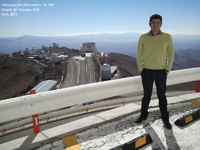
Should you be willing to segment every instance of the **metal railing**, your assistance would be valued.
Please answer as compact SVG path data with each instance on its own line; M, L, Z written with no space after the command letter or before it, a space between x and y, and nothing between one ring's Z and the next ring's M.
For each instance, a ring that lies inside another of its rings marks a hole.
M114 80L108 81L89 84L83 85L62 89L51 91L39 93L36 94L7 99L0 101L0 123L9 121L37 114L45 113L51 111L87 102L94 101L114 96L122 95L135 92L142 91L142 85L140 76L132 77ZM171 85L188 82L200 80L200 68L196 68L186 69L181 70L171 71L168 77L167 81L167 85Z

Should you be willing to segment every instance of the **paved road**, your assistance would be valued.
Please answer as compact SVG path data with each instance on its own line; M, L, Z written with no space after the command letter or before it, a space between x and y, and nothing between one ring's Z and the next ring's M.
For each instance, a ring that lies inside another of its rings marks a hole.
M95 82L94 73L94 68L93 61L91 57L86 57L85 59L81 58L80 59L76 58L73 58L69 59L68 63L67 72L67 79L65 85L64 84L63 88L70 87L78 85L81 85Z
M77 68L74 58L70 58L72 59L69 59L67 69L67 80L65 86L64 84L64 88L67 87L71 87L76 85L77 77Z
M80 71L79 80L79 84L78 85L86 84L86 67L85 60L79 60L80 64Z
M85 62L86 60L86 77L87 83L91 83L95 82L94 73L94 68L93 61L91 57L86 57Z

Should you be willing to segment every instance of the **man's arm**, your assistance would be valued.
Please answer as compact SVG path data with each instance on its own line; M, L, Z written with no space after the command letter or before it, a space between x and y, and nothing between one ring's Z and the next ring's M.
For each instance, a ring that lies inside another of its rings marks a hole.
M138 68L140 72L143 70L142 60L143 46L142 42L143 43L142 41L142 37L140 36L137 47L137 56L136 56Z
M168 51L168 59L167 63L166 70L171 71L172 66L174 58L174 47L171 35L170 36L168 44L167 53Z

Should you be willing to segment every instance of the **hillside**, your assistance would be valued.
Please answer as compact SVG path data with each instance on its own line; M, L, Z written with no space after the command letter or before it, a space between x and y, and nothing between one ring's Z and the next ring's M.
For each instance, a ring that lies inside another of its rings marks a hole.
M4 55L0 57L0 78L3 80L0 80L0 92L1 90L0 96L0 100L9 98L23 95L25 94L35 86L44 80L53 80L60 81L61 78L64 72L65 75L67 73L62 71L67 69L66 68L66 64L65 63L61 63L55 64L51 62L48 60L42 60L38 59L38 62L33 60L25 59L30 55L28 54L23 55L19 52L15 52L17 53L13 53L13 57L9 57L9 55ZM49 54L56 52L59 50L59 52L69 56L69 58L74 57L72 56L80 55L80 51L64 48L60 49L49 49ZM41 50L35 50L34 55L38 54ZM47 50L43 50L45 51L48 52L48 48Z
M188 49L187 50L177 51L176 50L174 60L173 67L175 70L180 69L184 69L196 67L199 65L200 65L200 50Z
M0 53L0 56L5 55L4 53Z
M133 76L140 75L139 71L138 71L136 59L132 57L122 54L114 53L110 53L107 58L106 56L104 60L104 58L100 58L100 62L102 66L105 63L109 64L111 66L118 66L118 68L120 72L120 78L123 78Z

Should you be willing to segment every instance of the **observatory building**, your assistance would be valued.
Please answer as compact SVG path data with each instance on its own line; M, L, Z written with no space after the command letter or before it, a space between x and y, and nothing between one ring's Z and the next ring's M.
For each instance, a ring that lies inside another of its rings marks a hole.
M96 54L97 52L97 47L95 47L95 42L90 42L88 43L83 43L81 49L81 56L84 57L85 57L85 53L92 53Z
M30 54L30 52L29 48L25 48L25 54Z
M39 83L39 84L32 89L27 93L28 95L30 92L30 91L35 90L37 94L38 93L39 93L52 90L55 89L56 85L57 85L57 81L51 80L46 80Z
M111 68L109 64L104 64L103 66L102 64L101 73L102 77L102 81L111 80Z
M59 48L59 45L57 43L53 42L53 48Z
M57 58L57 54L56 53L52 53L51 56L50 56L52 61L55 61Z
M45 58L46 58L46 56L45 52L41 51L39 54L39 58L42 58L40 59Z
M59 55L59 57L56 53L52 53L51 58L52 61L60 62L65 61L68 59L68 55Z
M111 66L108 64L104 64L103 66L102 64L101 71L101 76L102 78L101 79L102 81L111 80L111 79L115 74L117 72L117 68L119 67L115 66Z

